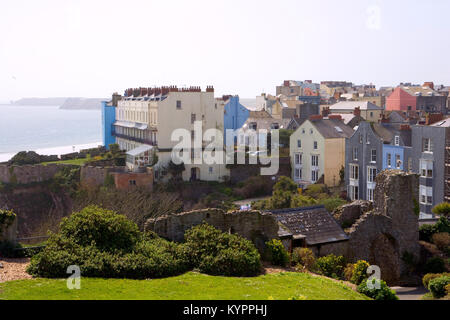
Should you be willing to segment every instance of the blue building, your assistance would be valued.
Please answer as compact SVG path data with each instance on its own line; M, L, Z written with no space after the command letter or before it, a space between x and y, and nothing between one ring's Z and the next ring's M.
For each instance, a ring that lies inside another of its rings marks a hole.
M225 105L224 110L224 142L227 146L226 135L226 130L230 129L235 131L241 128L247 120L249 118L250 112L247 108L240 104L239 100L239 96L231 96Z
M298 95L297 100L302 102L305 103L315 104L320 105L321 99L321 97L319 96L299 96Z
M116 140L113 134L113 125L116 119L116 108L112 102L102 101L102 138L103 144L108 150L110 144L116 143Z

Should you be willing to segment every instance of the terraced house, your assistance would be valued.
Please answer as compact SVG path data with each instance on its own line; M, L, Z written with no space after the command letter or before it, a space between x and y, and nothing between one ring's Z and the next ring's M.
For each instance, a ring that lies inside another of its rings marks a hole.
M302 188L319 181L323 175L323 183L331 187L339 185L340 181L340 171L345 165L345 139L349 137L353 134L353 130L343 122L340 116L336 115L331 115L325 118L319 115L312 116L301 125L297 129L290 137L290 153L292 172L292 179Z
M191 152L191 164L185 164L185 170L182 175L184 180L194 180L217 181L223 180L229 173L224 164L205 164L202 160L202 149L209 143L201 141L203 137L196 137L194 130L194 125L197 121L201 122L201 128L204 134L207 129L214 128L223 132L224 124L224 103L219 103L214 99L214 87L207 87L206 91L202 91L200 87L192 87L179 89L173 86L171 87L127 89L123 98L117 104L113 133L121 149L126 150L133 159L139 159L139 164L145 166L152 162L153 157L157 155L158 162L155 166L155 179L164 179L167 174L167 167L171 160L172 149L177 145L178 141L172 141L172 133L177 129L185 129L191 132L192 141L200 139L202 148Z

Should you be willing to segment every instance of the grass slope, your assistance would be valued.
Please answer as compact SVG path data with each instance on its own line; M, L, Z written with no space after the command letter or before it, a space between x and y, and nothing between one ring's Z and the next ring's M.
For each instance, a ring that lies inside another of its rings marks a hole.
M22 300L27 299L31 300L38 299L51 300L55 299L68 300L105 300L109 299L128 300L261 300L271 299L286 300L293 297L314 300L363 300L368 298L354 291L347 286L325 278L312 276L304 273L287 273L269 274L251 278L238 278L211 276L190 272L183 275L170 278L147 280L106 279L81 278L81 290L69 290L66 286L66 280L42 279L23 280L0 283L0 299Z

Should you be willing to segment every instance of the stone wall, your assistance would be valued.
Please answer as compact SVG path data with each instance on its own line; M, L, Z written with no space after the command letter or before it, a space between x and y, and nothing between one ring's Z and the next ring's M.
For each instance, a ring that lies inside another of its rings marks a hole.
M365 213L373 209L372 202L364 200L357 200L352 203L344 205L338 208L333 212L333 216L336 221L344 228L350 227Z
M82 166L80 173L80 184L85 187L95 187L104 185L107 175L118 172L123 172L125 167L102 167L86 166Z
M362 215L353 225L348 232L350 239L348 243L347 258L355 260L363 259L374 265L378 265L381 269L381 277L390 284L397 283L408 267L402 260L403 254L407 252L418 259L420 255L418 216L414 209L414 200L418 194L418 175L410 174L397 170L382 171L376 178L376 187L374 197L374 209Z
M23 184L27 184L39 182L47 181L53 178L55 174L61 170L66 167L76 167L76 166L61 164L50 164L48 165L28 165L18 166L0 165L0 182L4 183Z
M159 235L167 239L175 241L183 241L185 231L204 222L214 226L223 231L238 234L252 241L261 252L264 248L264 244L268 239L278 238L278 224L275 219L271 214L262 213L258 211L237 211L228 213L220 209L204 209L200 210L165 216L148 220L145 225L145 230L155 232Z

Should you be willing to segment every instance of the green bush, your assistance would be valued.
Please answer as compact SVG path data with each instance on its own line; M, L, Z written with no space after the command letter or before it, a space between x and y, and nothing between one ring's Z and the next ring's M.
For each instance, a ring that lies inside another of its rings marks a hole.
M339 207L346 204L348 202L338 197L334 197L336 198L327 198L319 200L319 204L320 204L324 205L327 210L327 211L332 212Z
M266 254L267 260L271 262L274 265L280 266L284 267L288 265L289 261L289 255L280 239L273 239L267 242L266 243Z
M430 280L429 285L428 287L434 298L441 298L445 296L446 294L446 287L450 282L450 276L441 276L441 277Z
M329 277L337 279L343 278L343 273L345 266L345 260L343 256L338 256L331 254L326 256L318 258L315 265L315 270L320 274Z
M425 273L442 273L446 271L445 261L442 258L438 257L433 257L429 259L426 261L424 268Z
M307 248L296 248L293 250L292 257L292 261L293 265L297 265L299 264L303 266L308 270L312 271L314 264L315 266L316 258L314 254L311 249Z
M355 284L358 285L360 284L368 278L367 271L370 265L367 261L362 260L358 260L354 266L352 275L350 281Z
M261 269L260 255L252 242L237 235L225 233L205 223L194 227L185 233L185 249L191 265L197 268L202 272L215 275L236 276L252 276L258 274Z
M429 283L432 279L438 278L444 276L450 276L450 273L437 273L439 274L433 273L429 273L425 275L424 275L422 279L422 284L423 282L424 287L428 289Z
M433 225L422 225L419 229L419 236L420 240L428 242L431 242L432 236L436 233L450 233L450 222L447 217L442 217Z
M450 203L446 202L444 202L435 206L432 210L433 213L440 216L449 217L450 215Z
M285 176L281 176L275 185L274 184L273 190L274 192L279 191L294 193L297 193L297 186L295 182L291 179Z
M378 289L375 288L371 289L367 286L367 281L362 281L360 285L357 287L357 291L375 300L398 300L398 298L394 290L390 289L387 285L385 281L379 279L380 283L380 288ZM376 279L373 279L372 282L375 286L376 282Z
M0 237L2 231L10 226L14 221L16 217L16 214L11 210L6 210L0 209Z
M312 197L318 197L319 194L322 194L327 193L326 186L323 184L313 184L308 186L304 193L305 193L305 195Z
M122 215L117 214L112 211L95 206L89 206L78 212L74 213L68 218L63 219L60 230L60 236L73 240L73 243L82 246L88 246L93 245L101 250L107 251L122 250L130 250L136 244L140 237L140 233L137 225Z

